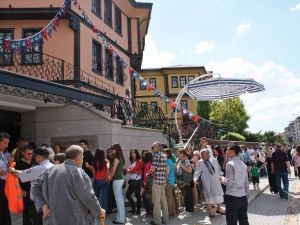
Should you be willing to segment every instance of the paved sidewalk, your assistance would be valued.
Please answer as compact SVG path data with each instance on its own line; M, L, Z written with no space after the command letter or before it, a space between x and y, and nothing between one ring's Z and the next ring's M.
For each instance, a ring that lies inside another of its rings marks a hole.
M180 214L177 219L175 218L171 219L168 224L177 225L181 225L179 224L186 225L221 225L226 224L225 220L225 216L222 216L218 215L214 218L209 218L207 215L206 211L201 209L197 209L197 210L187 217L185 213ZM143 216L131 216L128 212L126 215L126 225L138 225L143 224L147 225L150 224L151 219L147 218ZM268 182L267 178L261 178L261 182L260 185L261 189L259 190L253 190L252 184L250 185L250 189L249 200L250 202L254 200L258 195L268 187ZM107 217L105 225L112 225L112 222L114 218L114 214L113 214ZM14 220L13 225L22 225L22 220L20 216L14 218ZM130 209L128 208L127 207L126 212ZM249 223L252 224L254 223ZM280 224L275 224L278 225Z

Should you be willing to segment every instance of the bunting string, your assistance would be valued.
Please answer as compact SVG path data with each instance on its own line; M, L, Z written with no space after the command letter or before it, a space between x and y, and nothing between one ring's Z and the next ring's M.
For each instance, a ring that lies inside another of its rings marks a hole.
M74 3L73 4L81 14L84 20L89 26L92 31L97 34L97 38L101 38L102 41L105 48L106 49L108 49L110 54L118 61L122 64L123 71L124 69L125 71L128 66L128 71L132 79L138 79L141 83L142 86L145 87L148 92L149 92L153 91L155 96L160 97L160 98L165 100L165 101L171 109L180 111L184 115L188 115L190 120L191 120L196 123L202 122L206 121L204 122L212 123L212 122L199 116L180 105L175 103L176 102L169 98L163 93L158 89L146 81L146 79L139 74L136 70L126 63L126 62L115 50L112 45L111 46L105 37L105 36L93 23L86 12L80 4L78 0L70 0Z
M9 49L11 48L14 52L19 50L21 48L30 48L32 44L37 42L40 43L44 40L48 41L47 40L52 37L52 30L56 31L60 25L59 20L65 16L67 8L67 2L71 1L75 7L79 12L82 16L83 20L87 23L89 27L102 41L104 46L115 59L121 64L124 71L128 69L128 71L132 79L138 79L141 83L141 85L145 87L148 92L154 92L155 96L159 97L165 101L171 109L180 111L184 115L188 115L190 120L196 123L203 122L205 121L211 123L210 121L203 118L185 108L181 105L177 104L158 89L146 81L146 79L139 74L136 70L126 63L126 62L115 50L112 45L110 45L105 36L94 24L86 12L81 5L78 0L65 0L62 5L54 17L42 30L35 34L26 38L9 40L10 39L4 39L4 48ZM3 40L0 39L0 44L3 44Z
M44 39L45 40L48 40L48 37L52 38L52 30L56 31L59 26L60 26L59 21L59 20L65 16L66 12L66 8L68 1L69 0L64 0L63 4L62 5L52 20L41 30L37 33L25 38L17 39L0 39L0 44L3 44L3 40L4 42L4 47L6 51L10 51L11 50L14 52L26 47L28 50L35 43L42 43Z

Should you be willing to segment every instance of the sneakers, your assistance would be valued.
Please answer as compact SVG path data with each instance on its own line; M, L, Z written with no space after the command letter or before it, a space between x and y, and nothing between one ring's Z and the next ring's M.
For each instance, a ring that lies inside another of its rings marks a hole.
M288 192L284 192L283 197L288 200Z

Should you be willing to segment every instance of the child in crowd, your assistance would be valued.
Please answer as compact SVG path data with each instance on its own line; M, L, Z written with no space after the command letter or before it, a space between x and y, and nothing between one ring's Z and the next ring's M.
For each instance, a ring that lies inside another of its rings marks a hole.
M257 163L252 163L252 167L250 171L252 179L253 186L255 190L258 189L259 189L259 170L256 164Z

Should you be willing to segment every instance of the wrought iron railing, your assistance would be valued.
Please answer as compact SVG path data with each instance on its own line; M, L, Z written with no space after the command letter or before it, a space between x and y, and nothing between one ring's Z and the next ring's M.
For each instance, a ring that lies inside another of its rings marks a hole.
M218 128L217 125L212 123L208 121L200 121L199 128L195 135L192 141L194 144L198 145L200 137L215 138L217 137ZM191 136L197 127L199 125L195 123L194 122L184 121L183 122L182 119L178 119L182 121L180 121L178 122L180 131L181 131L183 141L184 140L188 140ZM175 140L177 144L179 140L179 136L176 125L174 120L170 119L168 122L169 129L168 132L171 138Z
M138 127L143 127L155 129L165 130L167 126L167 119L159 106L153 106L149 104L145 104L137 101L134 101L122 98L120 98L115 101L115 114L117 118L123 121L123 124L132 125Z
M78 70L75 66L69 63L64 60L58 58L44 53L38 54L38 58L40 63L30 63L24 61L24 55L21 53L14 53L13 56L13 60L10 61L10 64L0 64L0 70L4 70L32 77L43 80L51 81L66 84L70 84L75 85L78 83L77 87L81 87L85 91L94 93L99 95L99 90L106 92L110 94L115 94L115 88L111 85L104 81L104 73L105 65L103 62L102 69L99 75L90 74L82 70ZM122 71L120 72L113 62L113 74L111 74L112 81L113 80L124 82L127 78L126 74Z

